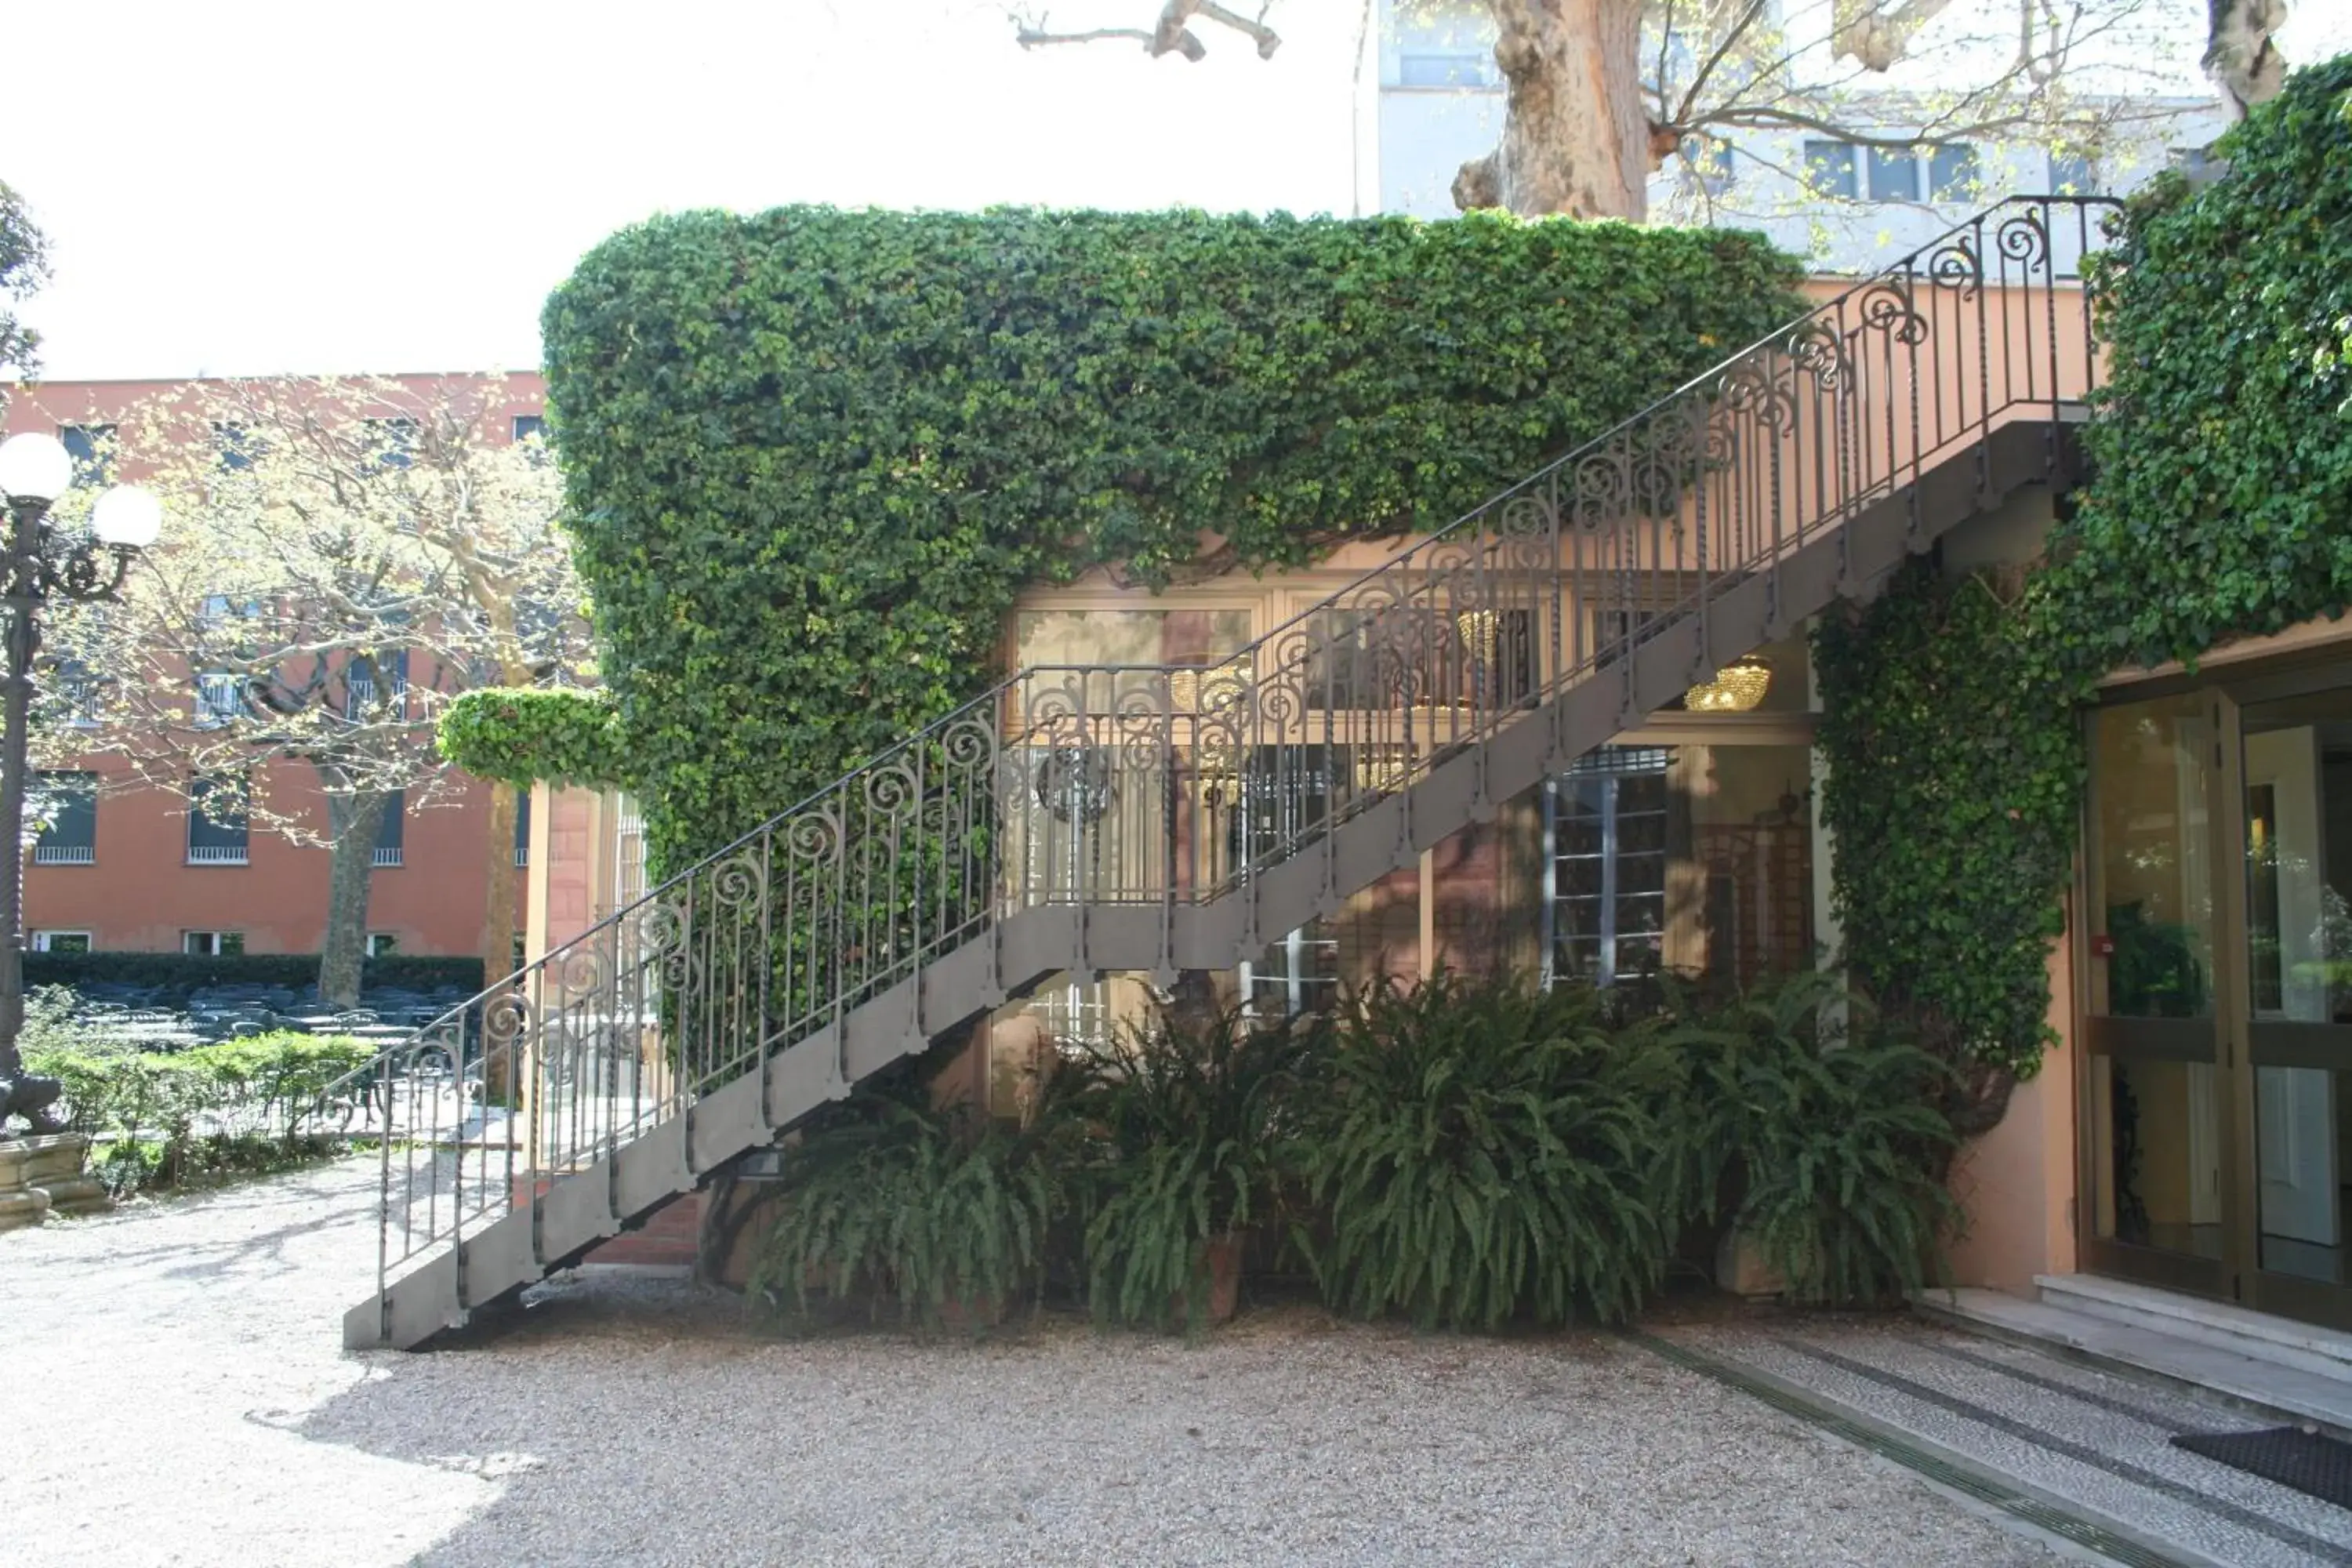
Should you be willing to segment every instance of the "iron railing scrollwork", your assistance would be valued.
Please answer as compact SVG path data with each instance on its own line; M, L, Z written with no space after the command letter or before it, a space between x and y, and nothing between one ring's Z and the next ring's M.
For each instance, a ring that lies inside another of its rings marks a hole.
M1467 748L1586 681L1621 680L1630 707L1636 645L1695 616L1700 627L1729 590L1771 575L1792 554L2021 417L2054 421L2099 380L2087 303L2067 275L2099 243L2098 200L2032 196L2002 204L1841 293L1242 647L1184 664L1028 667L400 1043L331 1091L310 1116L383 1133L382 1285L413 1259L529 1201L537 1184L593 1163L1018 910L1053 905L1203 903L1230 894Z

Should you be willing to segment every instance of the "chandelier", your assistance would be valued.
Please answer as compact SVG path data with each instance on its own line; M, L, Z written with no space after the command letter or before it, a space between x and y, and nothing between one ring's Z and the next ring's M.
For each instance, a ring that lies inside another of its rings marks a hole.
M1685 694L1685 710L1699 712L1744 712L1758 708L1769 690L1771 678L1771 665L1759 655L1750 653L1722 668L1712 680L1692 686Z

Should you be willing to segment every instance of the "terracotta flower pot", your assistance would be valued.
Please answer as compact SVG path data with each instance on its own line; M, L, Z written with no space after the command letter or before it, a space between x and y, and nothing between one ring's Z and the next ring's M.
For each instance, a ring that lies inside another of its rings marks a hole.
M1240 1232L1228 1232L1202 1243L1202 1262L1208 1273L1208 1289L1205 1309L1206 1322L1215 1326L1228 1321L1237 1313L1244 1237Z
M1007 1304L1002 1298L982 1297L971 1300L952 1300L941 1304L939 1310L939 1321L941 1328L950 1332L977 1334L1002 1326L1009 1313Z

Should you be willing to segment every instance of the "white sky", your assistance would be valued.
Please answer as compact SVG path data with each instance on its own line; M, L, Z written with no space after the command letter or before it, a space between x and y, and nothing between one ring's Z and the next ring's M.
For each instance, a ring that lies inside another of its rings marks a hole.
M1348 211L1354 0L1292 4L1276 58L1264 63L1239 35L1215 37L1204 62L1153 61L1126 42L1022 52L1002 9L973 0L677 0L519 5L512 0L405 0L391 8L343 0L121 0L100 8L21 0L0 24L9 74L0 175L19 189L52 243L54 279L23 311L45 335L44 374L51 380L215 374L535 367L539 307L587 247L653 212L714 205L751 211L793 201L946 208L1001 204ZM1151 0L1061 0L1055 22L1127 22L1157 10Z
M1278 10L1285 47L1263 63L1243 37L1209 26L1206 62L1153 61L1125 42L1022 52L1002 6L984 0L407 0L391 8L347 0L118 0L102 7L18 2L0 24L10 78L0 164L52 240L56 278L24 312L46 334L46 375L58 380L222 374L534 367L539 306L583 250L617 227L660 211L716 205L748 211L793 201L948 208L1003 204L1348 212L1354 186L1351 89L1360 0L1290 0ZM2292 63L2352 45L2352 0L2298 0L2284 42ZM1157 11L1155 0L1051 0L1057 26L1134 23Z

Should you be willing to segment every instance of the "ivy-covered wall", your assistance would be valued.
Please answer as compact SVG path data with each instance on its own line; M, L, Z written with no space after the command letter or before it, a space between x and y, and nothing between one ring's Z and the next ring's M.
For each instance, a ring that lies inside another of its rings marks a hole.
M2084 441L2095 474L2074 519L2057 533L2039 627L2062 671L2095 676L2117 666L2194 658L2228 637L2268 634L2352 604L2352 366L2344 351L2352 331L2352 55L2302 70L2216 148L2229 174L2200 188L2169 174L2132 205L2123 237L2093 277L2110 355L2111 379Z
M2049 679L2031 629L2035 596L2018 584L1979 574L1946 578L1925 561L1914 563L1869 606L1825 618L1813 641L1823 708L1816 737L1828 768L1821 812L1835 840L1832 891L1853 983L1889 1011L1923 1021L1975 1058L2030 1078L2049 1042L2047 953L2064 926L2059 895L2071 872L2084 769L2079 725L2070 695Z
M1824 705L1821 739L1831 766L1822 805L1838 842L1833 892L1856 977L1888 1001L1918 1009L1990 1061L2031 1074L2047 1040L2047 960L2080 826L2084 704L2111 669L2198 658L2224 640L2270 633L2352 606L2352 60L2349 56L2302 71L2217 147L2230 172L2202 187L2168 174L2129 207L2118 243L2091 277L2112 374L2084 438L2092 477L2051 535L2049 563L2018 586L1911 574L1870 608L1826 623L1815 640Z
M1212 534L1215 561L1238 567L1305 562L1342 538L1434 527L1797 313L1794 265L1752 235L1478 216L1441 223L1020 211L918 215L791 207L749 217L705 212L658 219L614 236L551 296L543 319L552 422L597 609L601 664L618 708L617 742L663 859L719 846L981 689L994 673L1001 621L1021 586L1118 561L1148 581L1187 570Z

